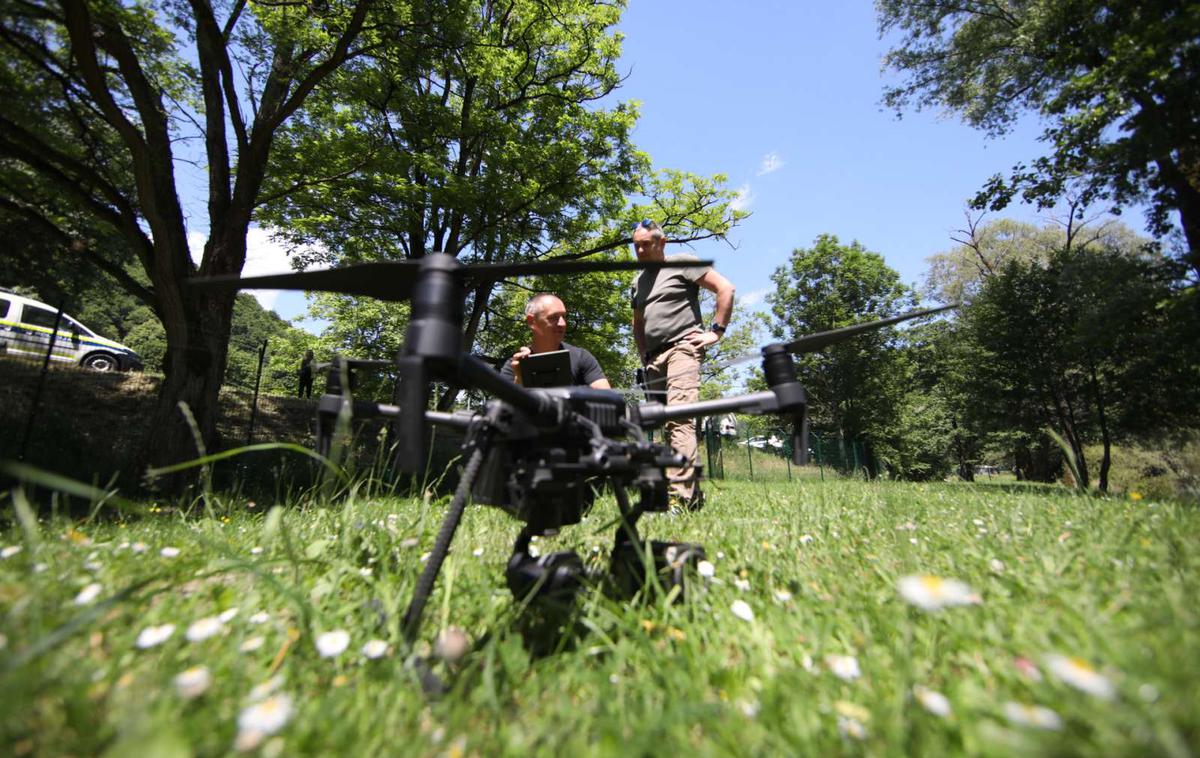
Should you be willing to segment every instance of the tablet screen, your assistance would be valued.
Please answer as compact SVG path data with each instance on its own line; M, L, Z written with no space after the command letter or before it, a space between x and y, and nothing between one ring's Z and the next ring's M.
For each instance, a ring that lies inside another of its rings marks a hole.
M572 380L569 352L565 349L529 355L521 361L520 365L523 387L532 388L571 386Z

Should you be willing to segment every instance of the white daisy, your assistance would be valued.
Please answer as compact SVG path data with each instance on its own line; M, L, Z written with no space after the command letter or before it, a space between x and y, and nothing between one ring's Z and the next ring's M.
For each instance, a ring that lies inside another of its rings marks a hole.
M861 676L861 671L857 659L853 656L829 654L824 657L825 666L836 676L845 681L851 681Z
M258 555L263 552L263 548L260 546L256 546L251 548L250 553L253 555Z
M373 569L369 567L363 567L358 569L358 573L364 578L368 578L372 577L373 573Z
M86 605L92 602L99 596L102 591L102 585L98 583L90 583L82 589L74 599L75 605Z
M7 546L0 550L0 559L7 559L21 552L23 547L19 545L14 545L10 546Z
M741 578L735 578L734 583L735 587L741 591L747 591L750 589L750 585L749 581Z
M238 721L239 730L234 746L241 751L253 750L268 736L274 734L283 728L293 715L294 709L291 698L285 694L279 694L248 706L239 714Z
M1029 705L1010 701L1004 704L1004 715L1011 723L1021 726L1027 726L1054 731L1062 729L1062 720L1056 712L1043 706Z
M165 625L147 627L140 632L135 643L138 648L145 649L153 647L163 643L172 636L176 627L172 624L163 624Z
M465 655L469 647L469 640L467 636L461 629L452 626L440 631L434 647L434 652L440 658L449 662L457 661Z
M1064 682L1084 692L1103 699L1110 700L1115 697L1115 688L1112 682L1081 658L1064 656L1060 654L1049 654L1044 657L1044 662L1051 673Z
M843 700L838 700L834 705L835 712L840 716L859 722L860 724L864 724L870 721L871 714L866 708L858 704Z
M209 638L219 633L223 627L223 622L217 617L205 617L192 623L187 630L185 635L188 640L192 642L198 642Z
M174 679L174 684L179 695L185 699L191 699L199 696L208 690L212 682L212 677L208 669L202 666L189 668L177 675Z
M777 601L784 603L791 600L792 596L791 592L787 590L783 589L779 589L774 592L774 596Z
M223 623L227 623L237 616L239 609L235 606L224 611L218 615L218 619Z
M329 658L336 657L346 650L350 641L350 634L344 630L333 630L319 635L316 639L315 644L321 657Z
M131 551L135 553L143 553L147 551L148 547L145 543L139 542L134 542L130 547Z
M744 600L735 600L731 606L731 612L740 619L749 622L754 620L754 614L752 609Z
M944 579L939 577L926 575L910 575L900 579L898 583L899 594L907 602L924 610L933 612L948 607L981 603L979 596L964 583L955 579Z
M270 679L255 686L248 695L248 700L255 702L263 700L276 692L283 684L285 679L280 675L276 675Z
M270 620L270 616L267 612L263 611L254 614L248 618L248 621L253 624L262 624L267 622Z
M709 580L715 576L715 565L706 560L700 560L697 565L697 573L702 577Z
M163 557L168 558L172 558L177 557L180 553L180 549L172 546L168 546L161 549L159 554Z
M382 657L388 653L388 643L380 639L372 639L363 645L361 649L362 654L367 658L372 659L377 659Z
M799 538L799 542L803 545L807 545L814 541L814 537L810 534L804 534Z
M1004 572L1006 567L1003 561L994 558L989 561L989 568L995 573L1000 573Z
M866 727L858 720L850 717L839 715L837 718L837 724L839 733L846 737L861 741L866 739L868 735Z
M262 648L265 641L262 636L256 636L243 641L239 647L239 651L245 653L254 652Z
M484 554L484 550L480 547L473 550L473 557L480 557Z
M32 568L34 573L41 573L47 570L48 566L46 563L40 562L35 564Z
M945 718L951 715L952 709L949 700L941 693L919 685L913 688L913 695L922 706L929 712L937 716Z

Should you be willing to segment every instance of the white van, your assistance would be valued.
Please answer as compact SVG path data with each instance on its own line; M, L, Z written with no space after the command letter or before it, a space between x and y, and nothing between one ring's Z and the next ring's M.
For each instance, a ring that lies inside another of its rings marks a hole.
M0 288L0 354L6 353L12 356L43 358L47 351L57 318L57 309L40 302ZM55 338L52 359L58 362L71 362L96 371L142 370L143 362L135 351L117 342L101 337L64 312Z

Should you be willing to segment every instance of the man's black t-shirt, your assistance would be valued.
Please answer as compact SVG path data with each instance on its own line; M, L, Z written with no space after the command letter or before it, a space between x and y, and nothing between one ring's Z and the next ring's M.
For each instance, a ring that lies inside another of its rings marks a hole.
M573 385L590 386L593 381L606 378L604 373L595 357L588 351L565 342L561 342L558 349L568 350ZM511 381L515 379L510 360L506 360L500 370L500 374Z

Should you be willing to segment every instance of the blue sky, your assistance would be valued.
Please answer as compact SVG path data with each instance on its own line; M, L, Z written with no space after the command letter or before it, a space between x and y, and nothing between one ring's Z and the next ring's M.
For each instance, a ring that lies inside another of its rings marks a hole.
M708 0L632 0L619 26L625 37L620 69L628 78L613 98L641 102L642 115L633 142L652 157L656 167L681 169L704 175L724 173L752 215L729 236L734 248L722 242L696 243L691 252L715 259L718 269L737 284L741 307L762 307L771 272L797 247L809 247L817 235L828 232L882 254L907 284L920 283L927 256L952 247L951 232L963 226L966 203L991 175L1043 153L1037 124L1030 120L1005 139L991 140L949 114L906 112L901 120L880 104L885 79L880 63L888 42L879 40L871 2L824 3L751 0L738 4ZM251 241L247 275L287 270L286 256L261 234ZM301 293L261 293L264 303L291 320L303 315L306 306ZM1036 221L1035 209L1014 205L1001 215Z
M991 175L1043 153L1037 124L1031 120L1006 139L992 141L949 114L906 112L900 121L880 104L885 81L880 65L888 43L879 39L873 5L864 1L837 3L755 0L738 4L700 0L633 0L619 25L626 36L621 64L628 77L620 97L641 101L643 115L633 140L660 165L704 174L725 173L731 187L741 189L752 214L729 237L736 250L723 243L700 243L693 249L733 280L744 305L761 297L770 285L769 275L796 247L808 247L820 233L835 233L844 243L854 239L883 256L908 284L922 280L927 256L954 246L949 233L963 226L966 203ZM1036 221L1035 208L1013 206L1000 215Z

